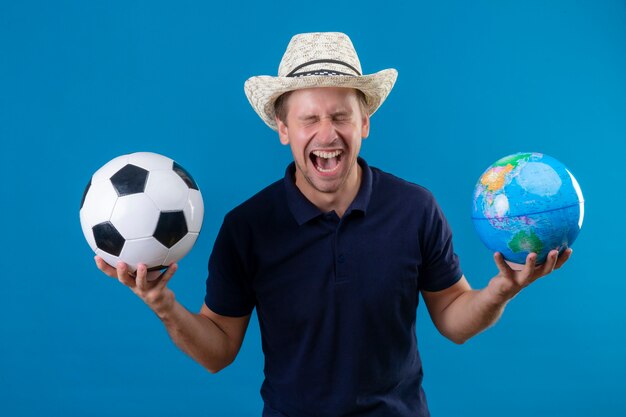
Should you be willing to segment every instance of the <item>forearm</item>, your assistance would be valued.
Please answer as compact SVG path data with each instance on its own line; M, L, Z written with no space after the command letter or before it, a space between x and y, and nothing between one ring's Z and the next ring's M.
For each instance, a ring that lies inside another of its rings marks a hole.
M233 359L232 351L227 334L220 329L213 321L204 315L191 313L176 300L172 300L171 305L167 308L155 312L164 325L173 342L185 353L212 373L219 371L231 363Z
M481 290L472 290L464 276L455 284L449 288L438 292L431 292L423 291L423 295L434 322L440 332L445 336L457 343L463 343L475 335L496 323L502 314L507 303L523 289L539 278L546 275L559 268L568 260L572 253L571 249L566 249L561 257L556 249L550 252L544 264L536 266L536 254L532 253L528 255L523 269L518 271L510 268L500 253L496 252L493 257L500 272L488 282L488 286Z
M508 301L495 297L490 294L487 288L481 290L472 290L464 292L442 311L441 318L438 328L442 334L456 343L463 343L472 337L495 324L501 316Z

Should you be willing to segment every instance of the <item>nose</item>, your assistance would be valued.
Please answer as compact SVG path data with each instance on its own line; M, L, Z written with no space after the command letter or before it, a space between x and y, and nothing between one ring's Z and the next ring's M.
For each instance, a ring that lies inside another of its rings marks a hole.
M338 135L336 127L331 117L325 118L320 119L319 128L316 135L318 141L322 144L327 145L333 142L338 139Z

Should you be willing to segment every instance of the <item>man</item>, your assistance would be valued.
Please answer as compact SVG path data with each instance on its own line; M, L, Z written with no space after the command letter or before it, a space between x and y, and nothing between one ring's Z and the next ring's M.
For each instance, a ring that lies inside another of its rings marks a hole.
M434 323L443 335L460 344L496 322L508 301L527 285L565 264L572 251L552 251L544 265L535 268L535 254L530 254L522 271L511 270L500 254L493 255L499 272L482 291L471 290L453 250L451 230L429 191L374 168L358 157L362 139L369 135L370 117L382 104L395 83L397 72L391 68L372 75L362 75L359 60L348 36L338 33L312 33L293 36L280 65L278 77L251 77L244 86L251 105L268 126L278 131L280 143L290 146L294 158L284 177L226 215L210 257L205 302L199 314L192 314L179 304L166 285L178 268L174 263L157 280L150 280L145 267L140 265L134 278L125 264L119 264L115 270L96 257L97 267L131 288L160 317L176 345L213 373L233 362L240 348L253 308L257 310L265 359L265 379L261 391L265 404L263 416L429 416L422 384L422 369L415 336L416 310L420 291Z

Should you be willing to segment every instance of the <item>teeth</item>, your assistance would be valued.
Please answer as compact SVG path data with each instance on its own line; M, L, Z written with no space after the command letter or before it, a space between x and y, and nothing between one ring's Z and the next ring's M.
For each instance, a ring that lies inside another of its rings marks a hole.
M327 159L333 158L339 156L342 152L342 150L337 150L332 152L316 151L318 150L311 152L318 157L324 158Z
M325 172L323 173L331 172L337 169L338 165L334 168L330 169L326 169L319 167L315 167L321 172Z

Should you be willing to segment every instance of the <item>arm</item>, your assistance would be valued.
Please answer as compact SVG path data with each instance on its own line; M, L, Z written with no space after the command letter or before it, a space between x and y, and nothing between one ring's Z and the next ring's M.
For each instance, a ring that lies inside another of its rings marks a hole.
M139 265L135 278L130 275L126 264L120 263L117 268L110 267L101 257L96 257L96 263L99 269L109 276L115 278L128 287L151 308L164 324L173 342L182 350L212 373L215 373L232 363L239 351L250 319L250 315L242 317L230 317L218 315L203 305L199 314L193 314L176 301L174 293L168 288L167 284L174 274L177 268L177 264L173 264L160 276L158 272L149 274L144 265Z
M507 303L524 288L539 278L549 274L552 270L560 268L570 257L572 250L568 248L560 257L557 250L551 251L543 265L535 267L536 254L532 253L528 255L524 268L520 271L512 270L505 262L500 252L494 255L494 259L499 270L498 274L490 280L488 286L481 290L472 290L464 276L454 285L441 291L433 292L421 291L432 319L439 332L456 343L461 344L496 323L502 314Z

